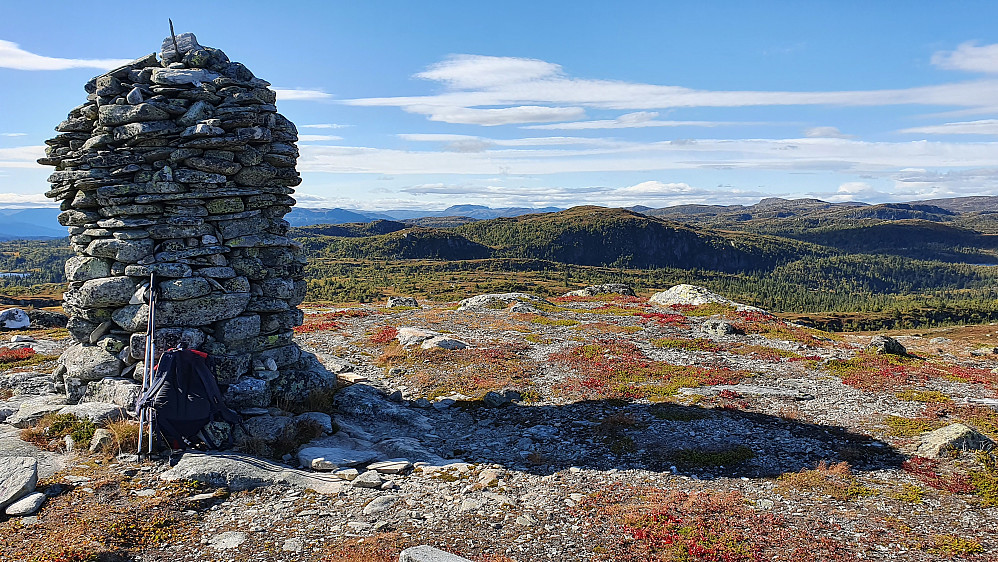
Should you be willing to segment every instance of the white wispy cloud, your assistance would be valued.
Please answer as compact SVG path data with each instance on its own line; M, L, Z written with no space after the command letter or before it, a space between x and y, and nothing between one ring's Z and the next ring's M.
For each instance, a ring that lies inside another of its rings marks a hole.
M509 206L523 206L536 207L551 206L566 207L588 204L627 207L638 205L661 207L683 204L711 204L754 203L770 194L754 191L745 191L728 187L711 189L696 187L680 182L665 182L658 180L648 180L634 185L618 186L587 186L583 187L502 185L490 183L480 184L469 182L416 184L400 188L400 192L417 196L419 201L426 205L427 201L435 200L439 202L435 208L453 203L453 196L460 196L462 203L481 204L494 207Z
M348 127L350 125L325 123L319 124L310 124L300 125L296 126L300 129L302 128L319 129L336 129Z
M44 156L45 146L23 146L21 147L0 148L0 168L42 168L42 165L37 164L36 160Z
M974 41L962 43L954 51L941 51L934 54L931 59L932 64L945 69L987 73L998 73L998 44L979 45Z
M130 59L84 59L49 57L32 53L21 48L16 43L0 39L0 68L31 71L52 70L63 70L75 68L94 68L102 70L108 70L129 63Z
M333 94L328 93L322 90L318 89L288 88L273 88L277 95L277 99L281 101L305 101L328 100L334 98Z
M643 111L624 114L614 119L596 120L523 126L524 129L562 130L609 129L618 129L652 127L711 127L741 125L760 125L766 123L751 122L703 121L661 120L655 118L659 116L659 112L647 112Z
M7 133L0 133L0 136L9 137L15 137L26 136L27 134L28 133L14 132L9 132Z
M331 141L338 140L342 140L342 137L334 135L322 135L300 134L297 139L301 142Z
M909 128L899 131L903 133L926 134L973 134L994 135L998 134L998 119L986 119L966 122L951 122L942 124Z
M588 108L639 111L621 120L603 120L592 124L575 126L581 128L640 126L653 120L650 110L676 108L817 105L846 106L878 106L911 104L962 107L992 107L998 94L998 80L989 79L898 89L842 91L727 91L703 90L677 86L569 77L558 64L534 59L457 55L436 64L416 76L439 82L444 86L444 93L423 96L377 97L343 100L348 105L398 107L408 112L425 115L432 120L452 123L490 125L574 120Z
M13 208L57 207L59 204L41 194L0 193L0 207Z
M552 146L591 146L618 147L629 144L618 140L598 138L561 136L506 139L487 138L473 135L425 133L404 133L396 135L401 139L412 142L428 142L441 143L444 150L463 152L480 152L497 147L529 147Z
M458 124L469 124L485 126L539 122L559 121L580 118L585 115L584 109L577 107L553 107L530 105L520 105L511 107L482 109L469 107L449 106L441 106L416 104L402 107L407 112L427 115L429 120Z
M556 146L546 146L534 140L511 141L526 146L501 146L504 140L446 136L434 139L443 142L467 142L475 150L402 150L370 147L307 145L301 147L300 170L310 172L363 173L384 175L423 174L505 174L538 175L579 172L600 172L718 168L737 168L788 171L831 171L886 174L915 166L938 169L988 167L998 160L998 142L939 142L922 140L906 142L868 142L852 139L828 138L769 139L708 139L648 142L611 142L579 146L569 150Z
M842 133L837 127L829 126L822 126L820 127L814 127L805 129L804 132L805 136L809 138L854 138L854 136Z

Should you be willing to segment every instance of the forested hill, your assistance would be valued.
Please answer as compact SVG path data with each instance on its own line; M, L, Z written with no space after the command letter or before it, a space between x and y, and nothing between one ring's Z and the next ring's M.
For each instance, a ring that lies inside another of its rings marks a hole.
M292 232L310 251L327 258L340 257L382 259L446 259L451 260L497 258L539 259L575 265L641 268L680 267L732 272L767 269L807 256L830 255L827 249L807 242L757 234L737 233L688 226L622 209L585 206L557 212L471 222L454 228L405 227L401 223L382 224L381 230L392 229L385 233L370 232L377 223L366 225L333 225L298 228Z

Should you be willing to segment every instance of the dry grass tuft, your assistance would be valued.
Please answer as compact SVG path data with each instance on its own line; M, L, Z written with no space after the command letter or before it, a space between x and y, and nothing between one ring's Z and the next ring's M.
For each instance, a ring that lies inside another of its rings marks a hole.
M830 465L822 460L815 469L803 470L797 473L788 473L781 475L778 479L777 490L783 493L791 491L804 492L815 492L841 500L851 500L877 494L874 490L860 484L854 476L848 463L842 462Z

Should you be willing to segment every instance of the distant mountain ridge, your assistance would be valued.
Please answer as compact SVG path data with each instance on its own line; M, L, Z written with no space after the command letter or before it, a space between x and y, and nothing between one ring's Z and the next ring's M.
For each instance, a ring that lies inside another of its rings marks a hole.
M48 238L60 238L68 236L66 228L59 224L57 217L60 212L58 208L28 208L26 209L0 209L0 240Z
M937 222L990 220L988 216L998 212L998 196L970 196L899 203L830 202L806 198L798 199L766 198L753 205L724 205L690 204L659 208L637 205L625 209L644 215L692 225L744 229L764 234L784 234L788 224L785 220L794 220L794 228L819 228L832 223L861 220L925 220ZM377 221L388 221L428 227L456 227L464 224L501 218L512 218L528 215L557 213L566 210L558 207L511 207L493 208L480 205L458 204L439 211L403 209L372 211L359 209L295 207L285 218L293 227L369 223ZM68 231L58 223L59 208L0 209L0 240L65 237Z

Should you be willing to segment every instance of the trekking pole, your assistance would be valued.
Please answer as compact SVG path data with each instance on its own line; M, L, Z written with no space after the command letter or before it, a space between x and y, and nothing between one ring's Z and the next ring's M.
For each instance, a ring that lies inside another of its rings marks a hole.
M152 384L155 370L155 328L156 314L157 292L152 281L153 275L152 273L150 287L151 292L150 299L149 324L150 342L148 346L150 354L149 373L149 383ZM148 453L151 457L153 450L153 420L154 410L150 409L147 414L148 436Z
M150 292L146 295L149 308L147 312L147 328L145 340L143 371L142 372L142 396L144 397L152 382L152 374L151 365L154 357L152 350L154 337L153 294L152 290L154 286L154 274L150 273L149 290ZM139 410L139 421L138 448L137 452L140 459L143 451L145 428L146 422L151 423L151 414L147 405L143 403Z

